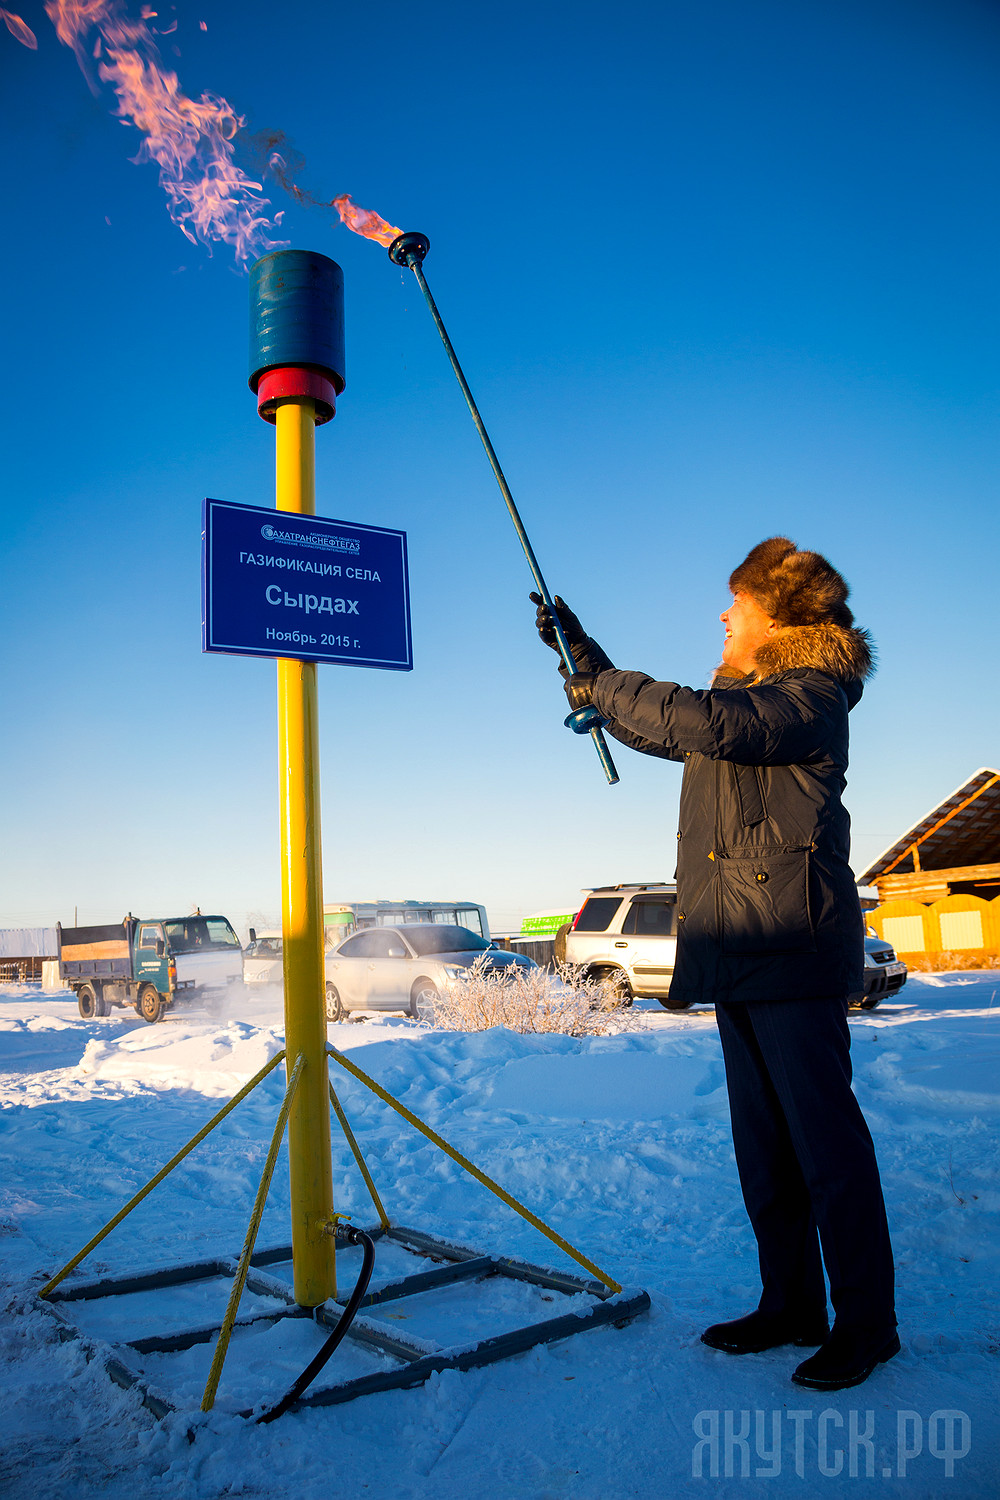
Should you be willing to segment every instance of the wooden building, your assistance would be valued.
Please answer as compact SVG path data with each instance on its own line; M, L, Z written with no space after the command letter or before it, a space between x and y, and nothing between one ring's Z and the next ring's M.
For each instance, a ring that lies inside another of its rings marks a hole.
M876 885L880 903L868 917L872 926L911 966L932 967L939 961L945 968L966 960L973 966L1000 954L1000 770L983 767L895 841L859 878L859 885Z
M56 962L54 977L52 971L53 960L58 958L58 942L55 928L0 928L0 983L48 982L58 981L58 965Z

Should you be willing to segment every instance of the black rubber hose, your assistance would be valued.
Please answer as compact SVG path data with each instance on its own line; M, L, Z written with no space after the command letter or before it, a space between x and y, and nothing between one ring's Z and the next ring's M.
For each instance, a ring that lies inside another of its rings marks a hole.
M362 1230L350 1225L345 1229L345 1238L349 1244L361 1244L363 1248L362 1266L356 1284L336 1326L321 1348L283 1397L275 1406L264 1411L256 1420L256 1424L269 1423L284 1413L304 1392L326 1364L346 1334L366 1293L374 1266L375 1246L371 1237Z

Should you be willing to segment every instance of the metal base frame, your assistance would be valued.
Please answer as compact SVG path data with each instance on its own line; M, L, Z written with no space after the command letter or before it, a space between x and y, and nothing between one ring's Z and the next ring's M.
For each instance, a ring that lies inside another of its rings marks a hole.
M300 1398L291 1409L332 1406L380 1391L417 1387L439 1370L477 1368L601 1325L623 1326L650 1308L649 1293L633 1288L614 1293L599 1282L509 1258L480 1254L412 1229L376 1227L368 1231L374 1240L391 1240L419 1255L445 1262L440 1268L408 1276L368 1293L346 1337L399 1361L399 1367L324 1387ZM584 1294L594 1299L590 1311L554 1317L483 1340L475 1345L429 1352L362 1315L379 1304L448 1285L500 1276L570 1295ZM61 1338L80 1340L90 1353L102 1359L110 1377L123 1388L136 1389L145 1407L159 1419L178 1410L166 1397L151 1389L130 1362L130 1354L179 1352L218 1337L219 1324L174 1334L154 1335L111 1346L80 1333L59 1305L169 1287L206 1279L234 1275L238 1265L235 1259L219 1258L115 1278L103 1278L54 1290L41 1302L57 1320ZM257 1294L286 1301L286 1309L237 1318L237 1327L307 1316L326 1328L336 1327L344 1303L337 1299L310 1310L295 1303L291 1286L265 1273L266 1266L292 1259L291 1245L254 1253L245 1286ZM249 1418L257 1413L248 1409L238 1414Z

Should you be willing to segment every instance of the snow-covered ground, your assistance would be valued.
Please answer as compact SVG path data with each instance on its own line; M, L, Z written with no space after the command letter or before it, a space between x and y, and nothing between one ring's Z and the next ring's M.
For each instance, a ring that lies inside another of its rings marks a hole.
M472 1373L445 1372L416 1390L372 1395L342 1407L294 1413L269 1426L250 1426L233 1411L281 1391L310 1358L320 1335L310 1322L287 1322L235 1337L214 1413L192 1419L212 1348L149 1357L149 1381L189 1409L158 1422L74 1342L58 1341L51 1316L30 1303L39 1273L56 1270L282 1043L280 1003L274 992L248 993L238 1016L178 1016L152 1028L125 1012L83 1023L71 995L0 988L0 1492L14 1500L173 1496L502 1500L658 1500L687 1495L814 1495L995 1497L1000 1489L1000 1197L996 1140L1000 1113L1000 973L913 977L897 1001L851 1019L857 1091L878 1146L896 1252L902 1353L861 1387L822 1397L789 1384L800 1350L731 1358L698 1342L705 1324L749 1310L757 1296L755 1251L736 1180L717 1031L712 1010L676 1015L640 1005L621 1034L595 1039L431 1032L389 1015L330 1028L334 1044L620 1281L650 1291L653 1311L624 1329L599 1329ZM238 1253L281 1094L280 1068L82 1265L81 1277ZM477 1248L577 1269L540 1236L345 1074L340 1092L393 1221ZM538 1317L500 1284L489 1282L396 1314L417 1337L452 1344ZM228 1286L213 1282L120 1305L72 1304L90 1334L177 1329L219 1319ZM337 1207L372 1223L371 1204L340 1137L334 1137ZM258 1247L287 1243L288 1190L280 1161ZM319 1383L367 1369L365 1353L347 1341ZM383 1280L397 1273L398 1247L381 1247Z

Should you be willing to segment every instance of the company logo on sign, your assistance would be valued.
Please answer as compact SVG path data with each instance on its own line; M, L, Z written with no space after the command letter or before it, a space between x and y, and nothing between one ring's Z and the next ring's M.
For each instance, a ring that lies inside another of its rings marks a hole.
M261 536L268 542L283 545L305 546L355 555L360 555L360 539L320 533L303 533L282 531L269 524L265 524L261 529Z

